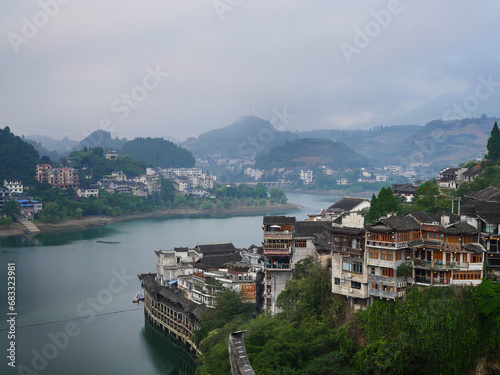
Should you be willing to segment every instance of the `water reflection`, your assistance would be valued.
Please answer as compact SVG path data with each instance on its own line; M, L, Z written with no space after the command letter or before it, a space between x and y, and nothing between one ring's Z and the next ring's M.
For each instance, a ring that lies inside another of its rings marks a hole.
M179 343L163 332L151 324L151 322L144 316L145 323L142 331L142 335L145 345L149 349L148 352L151 358L151 362L159 374L174 375L194 375L196 367L195 359L192 355L187 346Z
M102 226L94 228L80 231L60 233L44 234L21 236L4 238L0 239L0 247L3 248L28 247L39 246L58 246L70 244L76 241L96 239L114 234L116 230L108 226Z

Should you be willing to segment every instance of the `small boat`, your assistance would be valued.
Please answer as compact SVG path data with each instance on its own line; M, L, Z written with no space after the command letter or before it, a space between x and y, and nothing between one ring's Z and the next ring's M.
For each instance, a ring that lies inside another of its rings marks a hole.
M144 299L144 295L142 293L138 293L133 301L135 303L139 303L139 301L143 301Z

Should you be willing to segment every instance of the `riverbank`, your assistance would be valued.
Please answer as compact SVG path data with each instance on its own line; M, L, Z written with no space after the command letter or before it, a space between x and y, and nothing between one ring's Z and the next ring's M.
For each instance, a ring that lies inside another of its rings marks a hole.
M220 210L210 209L210 210L190 208L162 209L149 212L144 212L115 216L88 216L77 219L66 220L59 223L54 224L35 222L36 226L40 229L41 233L57 233L84 230L117 222L149 218L168 217L177 218L182 217L213 216L211 217L226 216L234 216L255 215L296 210L302 208L299 204L287 203L285 204L277 204L262 206L244 206ZM24 236L29 234L27 229L19 222L14 222L10 227L0 226L0 238L15 236Z
M301 190L295 189L297 190L283 190L287 193L305 194L318 195L328 195L344 197L343 196L355 197L366 198L370 199L374 193L376 196L380 191L365 191L357 192L341 190Z

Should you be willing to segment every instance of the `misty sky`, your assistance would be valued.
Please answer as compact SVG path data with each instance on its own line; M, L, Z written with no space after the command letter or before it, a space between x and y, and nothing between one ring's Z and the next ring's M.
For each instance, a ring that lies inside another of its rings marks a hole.
M43 0L38 2L10 1L2 3L0 47L0 126L8 125L15 134L42 134L79 140L98 127L110 131L115 136L131 138L138 136L171 137L181 140L226 125L249 113L270 120L274 111L287 107L287 112L296 115L296 120L286 125L286 130L329 128L355 129L384 124L423 124L432 119L474 117L483 113L500 116L500 2L494 0L477 2L459 0L401 1L193 0L189 1L73 0Z

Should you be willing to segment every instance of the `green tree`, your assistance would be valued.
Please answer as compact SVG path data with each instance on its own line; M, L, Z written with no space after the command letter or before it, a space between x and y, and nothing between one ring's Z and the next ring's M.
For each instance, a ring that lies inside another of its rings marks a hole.
M15 199L11 199L6 202L5 202L1 211L4 215L6 215L10 217L13 217L20 214L20 210L19 205Z
M431 215L440 212L446 212L451 210L451 201L450 197L441 194L438 186L436 182L431 180L424 183L418 187L415 195L414 202L414 210L424 210Z
M276 187L272 187L269 191L269 195L272 202L275 202L283 204L287 202L287 198L285 192L282 190Z
M500 131L497 122L495 122L491 132L490 137L487 142L487 147L488 153L485 158L491 163L498 164L500 161Z

